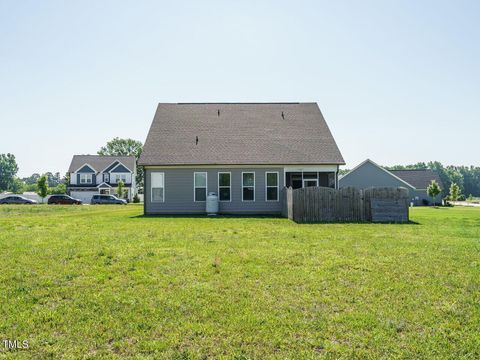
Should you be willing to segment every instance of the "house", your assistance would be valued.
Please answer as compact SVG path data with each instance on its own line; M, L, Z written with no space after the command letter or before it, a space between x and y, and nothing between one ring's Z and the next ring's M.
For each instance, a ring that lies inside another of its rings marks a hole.
M318 186L337 187L339 165L345 164L343 158L317 104L311 103L162 103L158 106L139 161L145 170L144 209L145 214L201 214L206 212L207 193L214 192L219 196L219 212L227 214L280 214L282 209L281 189L285 186L299 187Z
M89 203L93 195L98 194L117 194L117 184L121 179L125 186L125 195L121 197L131 201L136 192L135 175L136 177L136 160L134 156L111 156L89 155L74 155L69 168L70 181L67 187L68 193L73 197Z
M339 179L339 188L350 187L354 187L363 189L375 186L388 187L406 187L409 191L410 201L417 205L426 205L430 204L432 200L428 195L426 190L431 181L435 180L443 190L443 186L437 172L429 169L413 170L388 170L382 167L368 158L345 175ZM441 203L441 194L435 198L435 203Z

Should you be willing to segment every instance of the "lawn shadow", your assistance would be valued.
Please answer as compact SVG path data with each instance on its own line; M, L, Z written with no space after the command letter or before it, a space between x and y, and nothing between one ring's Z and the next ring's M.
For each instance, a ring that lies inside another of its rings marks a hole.
M421 225L421 224L415 221L408 220L410 221L406 222L380 222L358 221L334 221L312 222L297 222L293 220L292 221L299 225L325 224L341 224L345 225L348 224L369 225Z
M232 215L228 214L214 215L209 216L204 214L142 214L140 215L130 216L129 218L133 219L152 218L175 218L196 219L194 218L203 219L213 219L211 220L220 219L233 219L237 218L266 219L277 219L284 218L280 215L250 215L246 214Z

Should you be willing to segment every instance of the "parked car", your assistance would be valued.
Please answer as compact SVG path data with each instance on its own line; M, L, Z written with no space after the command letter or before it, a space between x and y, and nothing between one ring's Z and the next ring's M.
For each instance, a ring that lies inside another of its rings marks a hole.
M11 195L1 199L0 200L0 204L37 204L37 201L29 199L19 195Z
M48 200L48 204L73 204L78 205L82 204L82 201L78 199L73 198L70 196L63 194L59 194L57 195L51 195L49 199Z
M121 199L113 195L100 194L98 195L94 195L91 200L91 204L127 204L127 200Z

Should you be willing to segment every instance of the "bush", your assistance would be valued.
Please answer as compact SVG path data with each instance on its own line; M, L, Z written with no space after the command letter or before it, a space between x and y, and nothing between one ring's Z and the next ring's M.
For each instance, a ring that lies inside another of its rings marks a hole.
M459 195L459 196L457 200L460 201L465 201L466 200L466 196L463 194Z
M137 193L136 193L133 198L133 203L139 203L140 201L140 199Z

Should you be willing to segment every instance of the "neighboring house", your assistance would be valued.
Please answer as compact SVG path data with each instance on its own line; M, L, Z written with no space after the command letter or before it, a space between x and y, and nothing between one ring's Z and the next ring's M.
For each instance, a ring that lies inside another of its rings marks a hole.
M286 185L295 188L313 186L337 187L339 165L344 165L344 160L316 103L160 103L158 107L139 162L145 169L144 208L145 214L186 214L205 213L207 193L212 192L219 194L219 213L244 214L280 214L282 209L281 189Z
M421 170L387 170L377 164L371 160L367 159L345 175L339 179L339 187L342 188L350 186L363 189L375 186L398 187L406 187L409 191L410 201L417 205L425 205L430 204L432 200L428 195L426 190L431 181L435 180L443 190L443 186L437 172L429 169ZM435 198L435 203L441 203L441 194Z
M136 191L135 179L136 173L136 159L132 156L110 156L88 155L74 155L68 171L70 175L70 182L67 188L68 192L72 197L80 199L84 202L89 203L94 194L117 194L117 184L120 180L124 181L126 194L121 197L131 201Z

